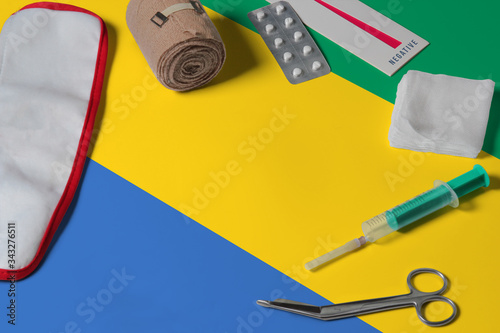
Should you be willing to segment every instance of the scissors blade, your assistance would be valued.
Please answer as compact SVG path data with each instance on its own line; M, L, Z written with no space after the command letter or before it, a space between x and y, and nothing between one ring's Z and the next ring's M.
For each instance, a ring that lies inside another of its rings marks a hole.
M321 307L304 303L283 299L277 299L273 301L269 301L259 300L258 299L257 304L262 306L271 308L290 312L307 316L318 318L321 312Z

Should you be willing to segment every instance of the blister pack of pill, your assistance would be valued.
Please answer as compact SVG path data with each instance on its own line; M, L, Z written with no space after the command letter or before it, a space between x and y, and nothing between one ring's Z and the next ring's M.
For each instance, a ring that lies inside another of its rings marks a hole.
M330 73L330 68L325 58L313 39L292 7L287 1L280 1L247 13L252 22L274 56L290 83L295 84L301 83Z

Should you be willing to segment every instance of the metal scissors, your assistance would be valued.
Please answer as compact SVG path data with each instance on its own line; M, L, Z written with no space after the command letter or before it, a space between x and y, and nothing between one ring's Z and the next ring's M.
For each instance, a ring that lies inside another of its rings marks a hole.
M421 268L411 271L407 278L407 283L410 290L409 294L374 299L357 301L345 303L322 306L318 306L282 299L277 299L274 301L266 301L260 300L256 303L262 306L286 311L323 320L332 320L362 315L377 312L413 306L415 307L419 318L423 323L429 326L443 326L454 320L458 310L456 304L447 297L441 296L447 288L448 284L447 278L440 272L436 270L428 268ZM425 318L422 311L424 305L434 301L446 302L452 307L453 312L449 318L438 321L431 321ZM437 291L431 292L424 292L417 289L413 283L413 277L423 273L431 273L439 276L443 281L443 287Z

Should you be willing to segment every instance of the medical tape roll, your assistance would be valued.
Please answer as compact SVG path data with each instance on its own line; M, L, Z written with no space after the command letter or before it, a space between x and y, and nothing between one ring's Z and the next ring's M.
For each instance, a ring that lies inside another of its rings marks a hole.
M32 273L40 263L75 194L83 171L99 104L106 66L108 42L105 23L98 16L82 8L58 3L43 2L32 4L15 13L5 22L0 35L0 280L22 279Z
M226 55L224 44L217 30L205 11L199 1L167 0L132 0L128 5L126 17L128 26L146 60L160 82L167 88L177 91L185 91L194 89L206 84L214 78L222 68Z

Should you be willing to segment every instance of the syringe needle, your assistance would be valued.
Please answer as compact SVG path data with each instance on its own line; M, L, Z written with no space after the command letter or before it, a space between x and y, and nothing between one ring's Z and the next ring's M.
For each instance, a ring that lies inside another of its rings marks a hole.
M363 235L362 237L354 239L339 247L305 264L305 268L308 270L311 270L329 261L346 253L354 250L360 247L366 243L366 239Z

